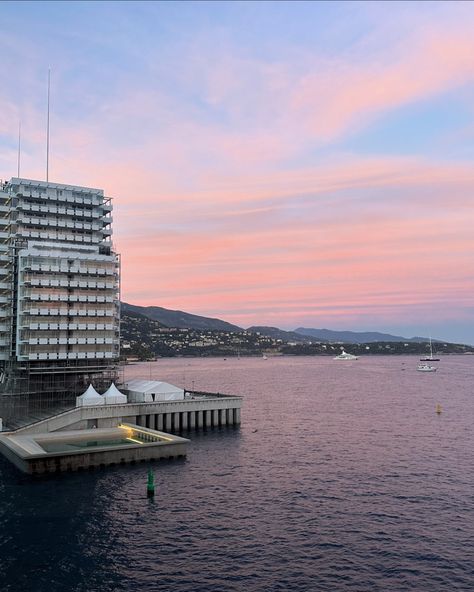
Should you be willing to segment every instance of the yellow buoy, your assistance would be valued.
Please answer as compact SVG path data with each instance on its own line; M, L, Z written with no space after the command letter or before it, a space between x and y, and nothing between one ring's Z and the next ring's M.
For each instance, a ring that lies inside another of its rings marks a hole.
M438 404L436 406L436 412L438 415L441 414L442 410L441 406L442 405Z

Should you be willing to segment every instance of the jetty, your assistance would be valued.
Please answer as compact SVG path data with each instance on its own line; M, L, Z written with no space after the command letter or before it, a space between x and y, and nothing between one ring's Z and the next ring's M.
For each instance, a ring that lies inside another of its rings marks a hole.
M182 433L216 428L240 426L241 418L242 397L209 392L185 390L183 399L85 405L81 405L40 420L15 430L0 432L0 452L21 470L31 474L42 474L54 472L73 471L96 467L165 458L185 457L190 440L182 437Z

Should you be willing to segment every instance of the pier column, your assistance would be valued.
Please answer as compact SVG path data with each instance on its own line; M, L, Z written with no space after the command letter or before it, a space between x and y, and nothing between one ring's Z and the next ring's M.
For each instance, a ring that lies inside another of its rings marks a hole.
M206 416L205 422L205 426L207 427L211 427L212 425L212 411L208 410L205 413L205 418Z
M174 419L173 417L174 423L174 431L179 431L180 429L180 414L179 412L175 412L174 414L173 412Z
M183 412L179 415L181 415L180 422L181 420L181 430L185 431L186 430L188 429L188 414L187 412Z
M171 432L172 428L172 415L171 413L167 413L166 415L165 413L165 420L166 432Z
M221 426L225 426L227 423L226 411L225 409L221 409L220 411L219 409L220 419L220 424Z
M145 415L141 415L139 416L138 417L138 425L144 427L146 427L146 417Z
M229 425L233 425L234 423L234 410L232 409L228 409L226 410L227 420L227 424Z
M156 429L159 431L163 431L163 414L158 414L157 416Z
M196 412L192 411L190 412L189 413L189 428L190 430L194 430L196 426Z
M195 426L199 429L202 429L203 427L203 411L197 411L196 414L196 420L197 426Z
M241 412L240 408L235 408L234 411L234 424L236 425L240 425L241 421Z
M212 426L214 427L218 427L219 425L219 411L220 410L216 409L212 411Z

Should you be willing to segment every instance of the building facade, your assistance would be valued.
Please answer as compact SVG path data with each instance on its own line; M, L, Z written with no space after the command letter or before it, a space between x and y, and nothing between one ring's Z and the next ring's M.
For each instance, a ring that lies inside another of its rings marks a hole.
M116 377L119 357L120 287L120 261L112 246L112 203L102 190L19 178L0 184L0 392L2 396L11 395L46 398L52 401L73 400L91 383L99 390L107 388Z

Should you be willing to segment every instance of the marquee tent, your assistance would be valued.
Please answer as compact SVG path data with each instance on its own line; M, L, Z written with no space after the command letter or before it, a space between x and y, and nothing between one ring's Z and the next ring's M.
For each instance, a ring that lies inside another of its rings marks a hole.
M125 385L128 392L128 400L131 402L146 402L163 401L184 400L184 389L178 387L167 382L142 379L132 379Z
M102 396L103 396L105 400L105 404L120 404L127 403L127 396L120 392L113 382L112 382L110 386L107 390Z
M88 406L103 405L105 402L104 398L97 392L91 384L90 384L86 391L80 396L76 398L76 407L84 406Z

